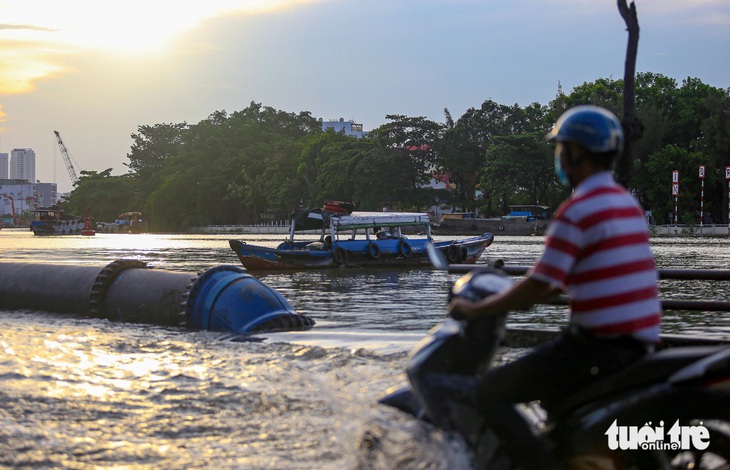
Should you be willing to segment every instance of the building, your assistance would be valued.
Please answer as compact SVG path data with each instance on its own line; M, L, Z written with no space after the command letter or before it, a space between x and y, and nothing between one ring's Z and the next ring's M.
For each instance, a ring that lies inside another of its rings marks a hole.
M37 183L33 185L34 195L38 207L50 207L58 202L57 183Z
M363 125L356 123L352 120L345 121L343 117L338 120L324 121L320 118L320 123L321 121L323 131L330 129L337 133L342 132L347 135L354 136L360 138L366 136L367 132L363 130Z
M14 207L15 215L18 216L29 210L34 210L36 207L36 200L33 185L25 180L10 179L0 180L0 215L11 214Z
M15 216L19 216L25 212L35 210L36 208L52 206L58 202L57 183L30 183L24 180L16 179L0 179L0 215L10 214L14 205Z
M8 179L9 177L9 154L7 153L0 153L0 179Z
M10 163L10 179L26 180L31 183L35 183L36 179L35 160L35 153L31 148L17 149L12 149Z

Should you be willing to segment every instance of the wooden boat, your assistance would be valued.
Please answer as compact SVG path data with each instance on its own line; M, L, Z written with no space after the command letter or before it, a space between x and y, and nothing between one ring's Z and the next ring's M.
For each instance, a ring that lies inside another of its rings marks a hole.
M431 266L426 249L427 243L433 243L436 249L444 252L451 263L475 263L493 240L491 232L464 239L434 242L431 236L431 222L428 214L395 212L333 212L337 207L330 204L326 209L302 209L293 213L289 237L275 248L249 244L239 240L229 240L229 244L247 270L266 270L382 266ZM303 230L320 230L320 237L314 240L295 240L295 233Z
M74 216L68 216L59 206L53 206L50 208L39 208L34 210L34 218L31 222L30 228L34 235L77 235L81 233L85 225L84 219Z
M434 233L440 235L447 235L479 233L488 232L497 233L501 235L516 235L521 236L544 235L549 224L550 215L548 206L530 205L509 205L510 211L508 215L494 218L486 218L478 217L473 213L462 213L444 214L439 223L433 227Z

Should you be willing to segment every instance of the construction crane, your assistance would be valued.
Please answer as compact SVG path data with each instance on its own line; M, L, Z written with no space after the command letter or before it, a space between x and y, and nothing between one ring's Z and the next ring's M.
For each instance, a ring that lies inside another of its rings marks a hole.
M11 196L7 194L0 194L0 196L2 196L10 200L11 204L11 209L12 215L13 225L16 226L18 225L17 217L16 216L14 202L14 198Z
M76 172L72 163L72 158L69 153L58 131L54 131L61 153L63 159L71 180L74 185L77 183L78 179Z

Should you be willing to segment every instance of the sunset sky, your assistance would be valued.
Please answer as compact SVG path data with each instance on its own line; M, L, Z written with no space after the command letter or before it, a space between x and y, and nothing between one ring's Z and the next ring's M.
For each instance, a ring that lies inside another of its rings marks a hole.
M72 188L52 131L58 130L76 162L76 171L114 169L113 174L126 174L125 161L138 126L162 123L197 123L216 111L236 112L252 101L288 112L310 111L315 117L353 119L369 130L384 123L386 114L420 115L442 123L444 107L456 118L489 98L503 104L549 103L555 96L559 82L567 94L574 86L603 77L622 78L627 34L614 0L367 0L41 0L0 0L0 152L29 147L36 151L36 177L43 182L57 181L61 192ZM717 88L730 88L730 3L726 0L636 0L641 30L637 70L661 73L680 82L691 75Z

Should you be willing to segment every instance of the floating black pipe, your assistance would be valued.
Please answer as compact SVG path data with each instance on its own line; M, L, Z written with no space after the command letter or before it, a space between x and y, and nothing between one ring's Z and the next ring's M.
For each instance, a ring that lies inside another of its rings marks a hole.
M279 293L235 266L220 266L207 270L199 276L188 273L149 269L144 263L134 260L117 260L105 266L86 266L26 263L0 263L0 309L29 309L96 317L119 321L150 323L164 325L183 325L191 328L238 333L266 331L310 329L315 323L310 317L297 314L289 304Z
M730 280L730 270L718 269L658 269L658 277L662 279L683 280L724 281ZM730 311L730 301L689 300L679 299L660 299L663 310L719 311ZM487 265L450 264L444 269L453 274L463 274L474 270L497 268L510 275L525 275L531 266L505 265L501 260ZM568 305L568 296L561 295L544 303L560 305Z
M685 299L659 299L663 310L669 310L707 311L721 311L726 312L730 311L730 301L693 300ZM565 295L560 295L544 302L545 304L562 305L569 305L569 297Z
M725 281L730 280L730 270L724 269L658 269L658 275L660 279L683 280L712 280ZM499 260L489 265L488 266L493 268L497 268L511 275L524 275L532 266L514 265L506 265ZM447 268L449 273L460 274L464 274L476 269L487 268L487 265L449 264Z

